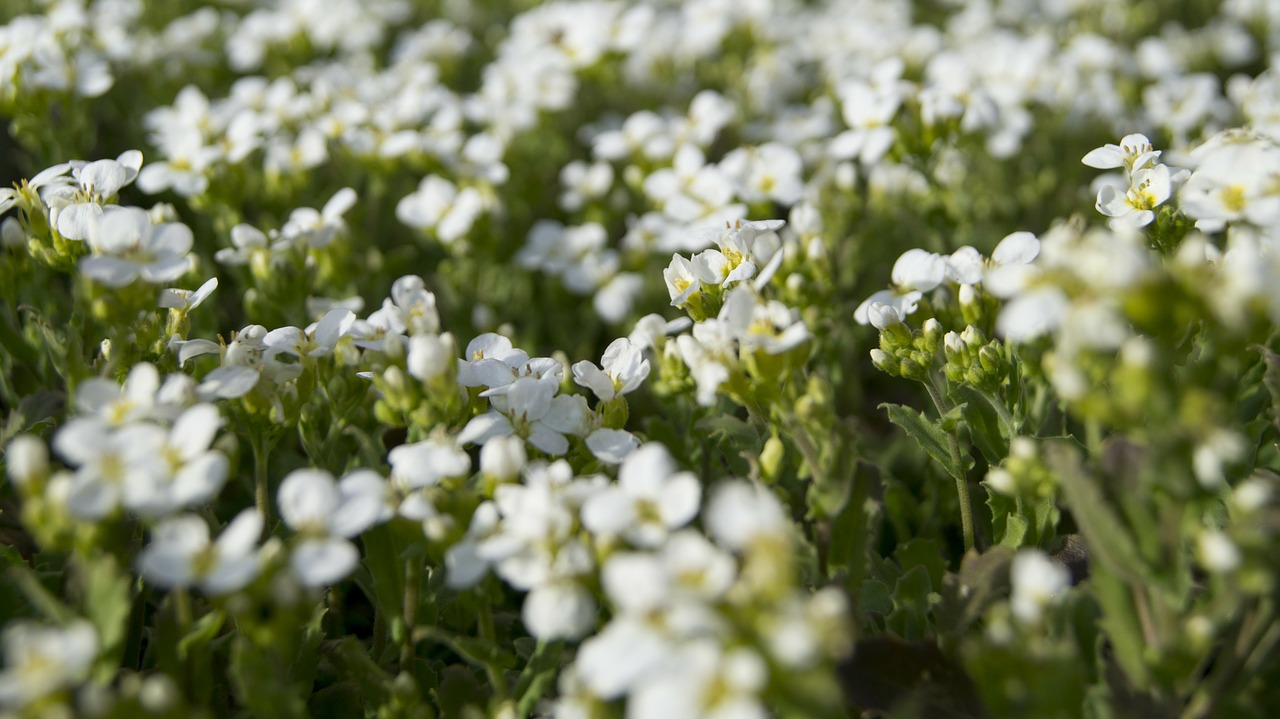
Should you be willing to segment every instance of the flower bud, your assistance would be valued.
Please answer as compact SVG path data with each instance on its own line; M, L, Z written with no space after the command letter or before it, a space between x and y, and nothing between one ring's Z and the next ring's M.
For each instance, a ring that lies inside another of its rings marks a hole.
M901 377L922 381L928 380L928 371L927 366L915 361L909 357L901 359L900 366Z
M772 481L778 478L784 454L784 444L775 434L766 441L760 456L761 471L765 478Z
M873 303L868 309L868 317L871 324L878 329L883 331L902 322L902 317L898 309L891 305L883 303Z
M44 442L34 435L23 434L14 438L9 444L6 450L6 462L9 476L14 485L23 488L41 481L48 473L48 451Z
M922 331L926 351L930 354L935 354L942 341L944 334L942 324L935 318L931 318L923 324Z
M983 369L992 374L997 381L1003 379L1004 369L1004 362L1002 354L992 345L988 344L981 347L978 352L978 360Z
M410 338L407 356L407 368L410 375L424 382L429 381L446 373L450 367L456 360L456 349L448 336L442 335L418 335Z
M879 348L870 350L870 355L873 363L876 368L888 374L895 376L899 376L901 372L900 364L896 358Z
M480 452L480 466L482 473L501 481L514 481L527 462L527 455L524 442L521 438L513 436L492 439L484 444Z
M987 339L984 333L978 328L969 324L961 334L960 337L969 347L977 347L987 344Z

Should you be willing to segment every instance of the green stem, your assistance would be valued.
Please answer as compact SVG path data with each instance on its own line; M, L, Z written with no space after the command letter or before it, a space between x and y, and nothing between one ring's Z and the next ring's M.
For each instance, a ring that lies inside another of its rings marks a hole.
M255 505L268 527L271 525L271 518L268 475L270 446L271 442L264 432L257 432L252 435L251 444L254 460Z
M486 599L478 617L478 630L481 638L491 645L496 645L496 633L491 603ZM501 667L495 665L492 661L486 660L484 664L491 688L496 698L500 700L507 699L508 691Z
M401 648L401 656L400 661L401 671L409 671L415 654L414 629L416 625L416 616L419 603L422 567L420 557L410 557L405 564L405 588L403 614L405 623L404 642Z
M955 431L949 431L947 435L949 456L955 471L953 477L955 481L961 516L962 533L966 552L975 549L973 514L967 480L963 472L963 464L960 453L959 442ZM950 410L945 398L931 377L929 381L922 381L941 417L945 416Z

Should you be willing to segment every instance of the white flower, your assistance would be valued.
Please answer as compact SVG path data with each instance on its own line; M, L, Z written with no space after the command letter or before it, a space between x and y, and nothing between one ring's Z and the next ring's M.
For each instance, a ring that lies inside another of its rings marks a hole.
M396 217L412 228L433 230L440 241L450 245L465 235L485 210L485 199L475 187L468 187L458 190L450 181L435 175L429 175L422 180L417 191L401 199L396 208Z
M1234 542L1222 530L1205 529L1200 532L1197 541L1197 552L1202 566L1208 571L1221 574L1230 573L1238 569L1242 561L1241 552Z
M947 260L943 256L918 249L911 249L898 258L891 272L894 288L877 292L862 303L855 311L854 318L860 324L868 324L870 320L868 313L870 306L877 303L886 304L895 308L901 317L906 317L914 313L924 292L930 291L943 282L947 274Z
M713 492L703 517L703 522L711 536L723 545L736 550L745 550L759 538L784 536L790 522L781 503L771 491L760 485L743 480L733 480L721 484Z
M1124 168L1128 173L1154 165L1162 152L1154 150L1150 141L1144 134L1130 134L1121 139L1120 145L1108 144L1090 151L1082 159L1083 164L1099 169Z
M332 355L338 342L350 329L355 321L355 316L351 311L344 308L335 308L326 313L322 319L304 331L296 327L288 326L270 331L262 338L265 346L264 360L271 361L281 354L285 354L297 359L315 359Z
M520 436L543 452L553 456L563 455L570 446L564 434L582 434L586 424L587 411L585 399L580 396L556 395L558 383L532 377L521 377L508 384L485 391L481 396L489 397L495 409L471 420L457 437L460 444L473 443L482 445L493 438L514 435Z
M80 260L79 267L83 274L109 287L117 288L126 286L138 279L155 284L177 280L191 268L192 261L188 254L192 246L193 237L190 229L181 223L167 223L153 226L149 214L140 208L108 206L89 228L88 238L93 254Z
M760 696L768 682L768 666L754 650L744 647L725 649L717 640L705 639L685 644L659 674L642 682L633 690L628 706L627 719L767 719L770 715Z
M629 432L624 430L605 428L599 428L592 431L585 439L585 444L595 457L606 464L615 465L620 463L640 446L639 440Z
M402 445L391 450L388 457L391 468L390 483L397 493L407 495L400 505L398 513L409 519L424 521L434 514L435 510L429 499L418 490L438 485L444 479L468 476L471 470L471 458L465 451L461 450L452 438L436 437L415 443Z
M426 289L421 277L414 275L405 275L393 282L389 298L384 299L382 307L374 312L365 320L357 320L349 330L357 346L385 352L385 343L389 341L404 343L404 333L413 336L438 333L440 328L439 317L434 294Z
M488 442L480 450L480 465L482 473L487 476L502 481L511 481L517 478L528 460L523 440L517 437L512 436L496 438Z
M522 608L522 619L530 634L542 641L551 641L559 639L574 640L582 638L594 628L597 615L596 604L590 592L576 581L561 580L537 586L525 597Z
M421 334L410 337L406 361L406 366L410 375L425 382L444 375L456 364L457 345L450 332L439 335L429 334Z
M328 246L336 235L345 227L343 216L357 202L357 194L350 188L343 188L334 194L320 211L310 208L299 208L292 211L288 220L279 232L282 240L292 245L316 248L322 248Z
M493 333L485 333L475 338L467 345L463 358L458 364L458 383L465 387L494 387L506 385L513 381L529 360L528 354L522 350L513 347L511 340L504 336Z
M256 549L263 527L263 519L256 509L250 507L237 515L227 526L216 542L210 542L208 526L203 518L193 515L183 515L164 520L152 530L150 544L139 554L137 562L138 570L147 580L163 588L180 588L196 586L208 595L219 596L240 590L256 577L261 568Z
M1018 552L1011 565L1012 595L1010 601L1010 607L1015 617L1024 622L1034 624L1040 622L1044 611L1056 595L1070 587L1070 573L1064 565L1053 562L1045 552L1035 549L1023 549Z
M650 364L643 356L642 352L626 338L620 338L613 341L606 349L601 360L602 369L591 362L585 360L574 364L572 368L575 382L581 386L591 389L601 401L606 402L635 390L649 376Z
M1172 191L1172 182L1169 168L1162 164L1133 171L1130 181L1130 186L1123 194L1112 185L1104 186L1099 192L1096 205L1099 212L1112 218L1109 223L1113 230L1134 229L1146 226L1156 219L1154 209L1168 200Z
M48 627L29 622L15 622L5 629L2 641L7 668L0 672L0 707L20 710L53 693L72 686L87 678L90 668L97 656L99 645L97 634L87 621L78 620L64 627Z
M156 410L156 395L160 386L159 372L149 363L139 363L131 369L123 385L104 378L94 378L86 379L76 387L75 396L77 408L84 413L93 415L114 426L120 426L130 422L152 418Z
M170 288L162 289L157 301L157 307L178 310L184 314L202 304L219 285L217 277L205 281L198 289L194 291L177 288Z
M358 470L347 474L337 483L327 471L312 469L298 469L286 476L279 489L277 499L281 517L287 526L302 535L290 558L290 565L304 585L312 587L326 586L344 578L355 568L359 560L359 550L347 539L357 535L377 522L384 512L385 485L383 479L371 470Z
M49 466L48 450L43 440L33 434L20 434L12 439L6 447L4 455L7 473L14 485L20 488L26 487L48 474Z
M115 198L119 191L133 182L137 176L143 160L141 153L135 149L122 154L115 160L100 160L88 163L80 162L69 163L72 175L79 191L66 199L72 203L58 209L55 214L58 232L67 239L84 240L89 236L91 226L96 219L103 214L103 205Z
M660 443L649 443L632 452L622 463L617 483L589 497L582 507L582 522L589 531L601 535L619 535L633 545L644 547L658 547L666 540L669 532L686 524L696 516L700 504L701 484L692 472L678 471L666 448Z

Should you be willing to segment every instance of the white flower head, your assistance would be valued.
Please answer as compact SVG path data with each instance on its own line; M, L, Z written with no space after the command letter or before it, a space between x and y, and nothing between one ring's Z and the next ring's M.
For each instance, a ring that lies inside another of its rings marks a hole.
M84 620L78 620L64 627L51 627L28 622L16 622L6 628L0 641L6 661L6 667L0 674L0 707L19 711L48 695L78 683L86 678L99 650L99 641L93 626Z
M1044 552L1036 549L1019 550L1011 565L1012 594L1010 604L1014 616L1025 623L1034 624L1040 622L1044 612L1055 596L1066 590L1070 585L1070 574L1066 566L1055 562Z
M607 347L601 360L601 367L597 367L594 363L585 360L574 364L572 368L575 382L581 386L591 389L601 401L608 402L616 396L627 394L637 388L648 377L650 365L641 352L628 338L618 338Z
M1127 171L1132 172L1155 164L1161 153L1155 150L1147 136L1140 134L1128 134L1117 144L1108 144L1090 151L1082 159L1083 164L1100 169L1123 168Z
M337 483L327 471L312 469L298 469L286 476L279 489L277 499L281 517L287 526L299 533L301 537L290 558L291 567L304 585L312 587L326 586L344 578L355 568L359 560L359 551L348 539L359 534L385 516L385 481L372 470L357 470L346 475Z
M590 532L602 535L617 535L636 546L657 548L666 540L669 532L686 524L697 515L701 497L701 484L692 472L678 471L666 448L660 443L649 443L630 453L620 466L618 483L588 497L582 508L582 522Z
M139 208L109 206L89 225L88 240L93 253L80 259L79 268L83 274L108 287L120 288L139 280L155 284L171 282L181 278L193 265L189 254L193 241L192 231L181 223L166 223L154 226L147 212Z
M261 568L256 545L263 529L263 519L256 509L250 508L243 511L230 522L217 540L211 543L206 521L195 515L180 515L163 521L152 531L151 542L138 556L137 569L146 579L163 588L197 587L207 594L217 596L239 591L257 576Z

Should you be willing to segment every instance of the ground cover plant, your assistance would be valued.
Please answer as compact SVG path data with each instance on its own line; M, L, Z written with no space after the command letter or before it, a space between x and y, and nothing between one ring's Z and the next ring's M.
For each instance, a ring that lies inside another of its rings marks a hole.
M0 494L0 716L31 717L975 717L1269 717L1280 707L1277 540L1280 518L1280 6L1257 0L914 0L475 1L340 0L5 0L0 10L0 439L4 468Z

